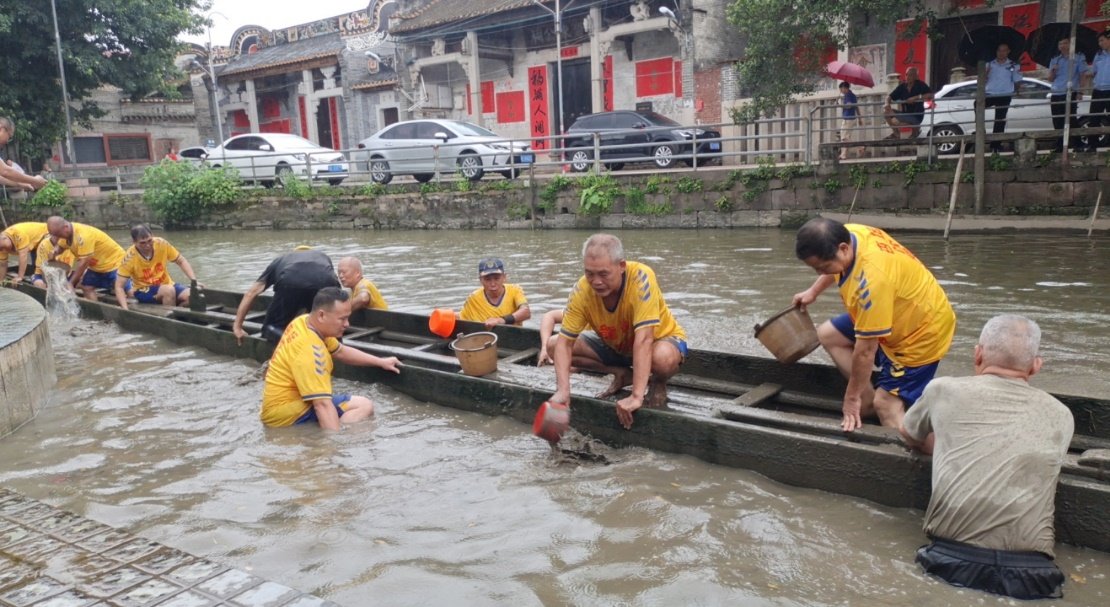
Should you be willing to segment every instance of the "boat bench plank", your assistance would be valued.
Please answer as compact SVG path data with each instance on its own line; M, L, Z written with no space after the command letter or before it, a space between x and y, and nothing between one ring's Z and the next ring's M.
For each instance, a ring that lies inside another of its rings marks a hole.
M896 429L877 426L864 426L851 433L844 432L841 428L840 421L828 419L820 419L807 415L726 404L718 406L714 415L732 421L774 426L806 433L840 437L849 440L879 444L890 444L905 445Z
M527 359L539 353L539 348L528 348L506 357L498 361L501 363L510 364L514 364Z
M375 327L363 329L361 328L352 330L342 336L342 340L351 339L356 339L354 340L362 339L373 336L384 331L384 327Z
M395 356L400 359L417 361L434 365L459 368L460 364L456 357L424 352L411 348L396 347L356 340L345 340L344 344L378 356Z
M777 396L782 390L782 386L778 384L769 383L765 383L760 385L748 392L738 397L732 401L732 406L745 407L755 407Z

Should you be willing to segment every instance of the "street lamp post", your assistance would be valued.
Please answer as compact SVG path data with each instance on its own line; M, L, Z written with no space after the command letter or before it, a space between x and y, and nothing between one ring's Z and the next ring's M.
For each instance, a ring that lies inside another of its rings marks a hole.
M558 82L557 91L557 100L558 122L560 131L565 131L564 119L563 96L562 47L561 40L561 0L556 0L554 10L542 4L540 0L533 0L534 3L552 14L554 19L556 38L557 62L557 78ZM561 141L558 147L562 147Z
M71 110L69 102L63 58L61 47L61 41L55 4L55 0L51 0L51 7L56 44L56 48L61 87L65 112L66 128L66 153L71 163L76 163L72 127Z

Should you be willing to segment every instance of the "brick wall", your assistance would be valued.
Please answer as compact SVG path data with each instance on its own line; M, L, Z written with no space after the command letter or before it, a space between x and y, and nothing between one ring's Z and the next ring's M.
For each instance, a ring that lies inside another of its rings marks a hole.
M695 107L695 117L700 123L711 124L721 122L721 84L722 68L718 66L694 73L695 89L694 99Z

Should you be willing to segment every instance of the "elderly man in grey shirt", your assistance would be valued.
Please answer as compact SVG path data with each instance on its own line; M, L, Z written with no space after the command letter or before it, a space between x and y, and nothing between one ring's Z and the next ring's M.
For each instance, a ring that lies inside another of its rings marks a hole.
M915 560L927 571L954 585L1022 599L1061 598L1064 576L1054 562L1054 500L1057 481L1075 426L1070 410L1051 395L1026 383L1042 366L1038 352L1041 329L1032 321L1021 316L1003 315L991 319L984 327L974 353L975 376L935 378L905 417L900 431L908 445L920 448L933 433L932 496L926 512L924 530L933 542L919 549Z

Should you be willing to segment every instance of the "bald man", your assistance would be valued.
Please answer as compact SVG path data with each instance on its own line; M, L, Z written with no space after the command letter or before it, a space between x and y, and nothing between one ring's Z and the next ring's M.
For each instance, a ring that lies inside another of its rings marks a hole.
M911 127L910 139L920 136L920 126L923 122L925 109L925 102L932 100L934 96L932 90L925 82L918 79L918 70L911 66L906 72L904 81L891 92L884 107L884 117L893 132L887 139L900 139L900 129L904 127ZM900 104L900 111L895 113L891 104Z
M373 309L388 310L388 305L373 282L363 276L363 267L361 262L357 257L350 256L340 259L337 268L337 273L341 284L351 292L351 312L366 308Z

